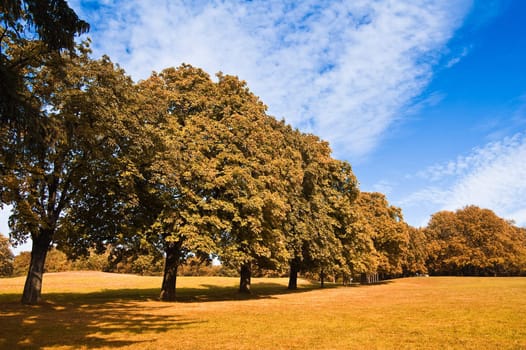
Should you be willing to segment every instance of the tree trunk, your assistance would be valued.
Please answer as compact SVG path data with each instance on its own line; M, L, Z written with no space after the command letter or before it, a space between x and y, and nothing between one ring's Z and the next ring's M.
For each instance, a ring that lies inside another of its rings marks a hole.
M251 293L250 287L251 285L251 264L249 262L242 264L240 271L240 284L239 291L240 293L249 294Z
M177 272L179 265L179 250L177 245L171 243L166 246L165 251L166 255L164 271L160 297L161 301L176 301L176 286Z
M325 274L323 270L320 273L320 278L321 288L324 288L325 286Z
M297 259L294 259L290 261L290 270L288 288L290 290L296 290L297 288L297 281L299 269L299 265Z
M33 238L30 264L25 284L21 301L24 304L34 305L41 302L42 281L47 253L51 242L52 230L43 230L41 229L37 237Z

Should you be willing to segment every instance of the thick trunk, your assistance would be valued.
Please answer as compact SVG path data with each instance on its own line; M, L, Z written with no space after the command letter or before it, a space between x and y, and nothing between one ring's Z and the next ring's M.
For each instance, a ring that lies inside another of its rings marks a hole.
M240 271L240 283L239 292L241 293L250 294L251 292L250 288L251 282L251 264L249 262L242 264Z
M296 290L297 288L297 281L299 269L299 265L297 259L294 259L290 261L290 270L288 288L290 290Z
M42 281L47 253L51 242L52 232L51 230L41 230L37 238L33 238L31 256L30 264L26 280L21 301L24 304L28 304L33 305L41 302Z
M177 272L179 264L179 251L178 247L174 244L169 244L166 248L166 255L164 271L163 279L160 297L161 301L176 301L176 284Z
M320 274L320 280L321 288L324 288L325 284L324 286L325 282L325 275L324 271L321 271Z

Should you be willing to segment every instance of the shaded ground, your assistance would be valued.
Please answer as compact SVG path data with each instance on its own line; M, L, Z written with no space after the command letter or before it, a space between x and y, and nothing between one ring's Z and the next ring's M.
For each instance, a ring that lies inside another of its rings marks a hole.
M0 346L4 349L31 348L38 348L58 346L95 348L106 347L116 348L138 343L137 340L112 339L111 335L123 332L134 334L160 334L170 329L180 328L198 321L176 315L152 314L150 308L143 308L139 305L130 301L93 302L84 304L72 303L47 303L37 306L22 306L17 303L3 304L1 313L2 325L0 333ZM156 311L160 311L163 306L158 306Z
M196 303L253 300L270 299L284 294L301 293L317 288L316 284L304 286L296 291L287 290L282 283L253 283L251 294L241 294L237 292L237 286L221 286L202 284L195 288L178 288L176 303L158 302L159 288L135 289L128 288L120 289L108 289L97 292L81 293L43 293L44 302L40 305L30 306L19 304L20 293L0 293L0 317L0 349L60 347L75 348L80 346L84 348L116 348L150 342L169 330L173 331L187 326L207 322L191 317L173 314L174 304L181 303ZM112 339L112 335L130 333L130 340ZM133 335L150 335L141 340L132 340ZM68 275L83 276L76 272Z
M79 275L59 274L48 276L45 297L48 302L37 306L23 306L18 301L21 281L13 279L0 279L0 349L296 349L500 349L526 349L526 330L524 323L526 312L526 278L407 278L372 286L319 288L304 281L299 291L293 292L286 290L287 279L255 279L252 296L237 294L237 279L219 278L180 278L177 303L157 302L159 279L154 278L103 274Z

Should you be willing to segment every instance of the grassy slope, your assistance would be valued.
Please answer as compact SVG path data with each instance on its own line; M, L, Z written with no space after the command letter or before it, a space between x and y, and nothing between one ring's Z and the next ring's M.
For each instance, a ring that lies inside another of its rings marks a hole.
M164 303L156 301L161 278L84 272L70 273L46 274L44 280L45 304L37 306L21 306L18 301L23 284L23 278L0 279L0 348L85 349L115 348L138 349L307 349L363 348L372 349L522 349L526 347L526 278L408 278L374 286L328 288L321 290L303 280L299 292L285 292L286 279L253 279L253 296L244 298L236 293L237 278L183 277L178 280L179 303Z

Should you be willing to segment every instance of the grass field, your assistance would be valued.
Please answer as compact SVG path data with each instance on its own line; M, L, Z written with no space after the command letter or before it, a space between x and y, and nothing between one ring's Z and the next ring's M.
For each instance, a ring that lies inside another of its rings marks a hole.
M24 278L0 279L0 349L7 349L242 349L526 349L526 278L407 278L373 286L333 287L321 289L302 280L297 292L286 292L286 279L253 279L253 295L244 297L237 293L237 279L213 277L182 277L178 279L178 303L164 303L156 300L161 282L159 277L145 277L87 272L46 274L44 278L44 305L24 306L19 303Z

